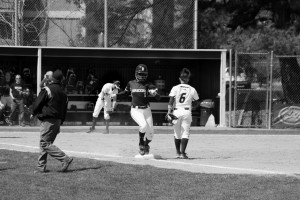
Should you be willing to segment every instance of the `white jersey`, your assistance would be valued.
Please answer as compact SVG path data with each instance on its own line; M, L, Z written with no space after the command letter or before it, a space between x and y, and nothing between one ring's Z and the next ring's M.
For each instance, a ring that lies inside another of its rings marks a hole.
M93 116L93 117L97 118L102 108L104 108L104 119L109 119L110 117L107 111L112 111L115 107L116 101L116 97L112 98L111 97L112 94L116 94L118 93L118 89L117 88L113 89L114 88L114 84L112 83L106 83L102 88L101 92L99 93L97 101L94 109Z
M191 86L187 84L181 84L174 86L171 90L171 91L169 95L171 97L175 97L174 108L187 108L191 109L192 101L198 100L199 98L197 91Z
M99 98L101 95L101 97L105 99L103 100L109 99L111 94L116 94L118 93L118 89L115 88L114 90L112 89L114 86L114 84L112 83L106 83L102 88L101 93L100 91Z

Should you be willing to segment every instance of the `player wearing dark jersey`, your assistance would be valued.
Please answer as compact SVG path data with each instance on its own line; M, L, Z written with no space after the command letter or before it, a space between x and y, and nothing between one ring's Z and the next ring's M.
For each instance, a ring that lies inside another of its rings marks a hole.
M127 95L131 94L132 98L130 115L133 119L139 126L139 153L142 155L149 154L149 148L150 150L149 143L152 141L154 133L153 124L153 119L148 97L154 97L159 100L160 96L157 92L157 87L147 80L148 74L148 70L147 66L143 64L139 64L136 68L135 73L135 80L129 81L124 91L117 94L117 96L122 95Z

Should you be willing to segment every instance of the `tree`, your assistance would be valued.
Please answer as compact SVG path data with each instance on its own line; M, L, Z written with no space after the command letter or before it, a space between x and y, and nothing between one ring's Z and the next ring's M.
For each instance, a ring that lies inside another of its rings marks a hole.
M252 52L264 52L273 51L277 55L291 55L300 54L300 49L298 44L300 43L299 27L300 17L299 15L300 5L297 1L291 1L283 0L277 1L265 0L261 1L257 0L248 1L234 0L229 0L224 9L220 9L227 14L224 16L231 16L231 18L226 25L229 28L225 34L225 39L210 48L227 48L235 50L233 51ZM297 58L293 56L288 57L277 57L279 58L282 86L287 103L300 103L300 67ZM224 32L221 36L218 32L216 37L224 38ZM246 6L251 6L248 10ZM219 9L218 13L221 13Z

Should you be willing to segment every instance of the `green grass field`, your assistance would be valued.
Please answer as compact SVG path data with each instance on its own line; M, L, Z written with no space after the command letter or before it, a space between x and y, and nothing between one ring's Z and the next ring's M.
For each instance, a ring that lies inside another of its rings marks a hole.
M145 199L208 199L212 200L217 199L235 199L240 200L249 199L296 200L300 198L300 178L280 175L272 175L264 176L250 175L210 174L194 173L177 170L157 168L149 165L132 165L82 158L75 158L67 173L60 173L61 164L52 158L48 158L48 165L49 173L41 174L34 174L38 154L5 150L0 150L0 200L26 199L31 200L41 199L45 200L50 199L118 199L126 200Z

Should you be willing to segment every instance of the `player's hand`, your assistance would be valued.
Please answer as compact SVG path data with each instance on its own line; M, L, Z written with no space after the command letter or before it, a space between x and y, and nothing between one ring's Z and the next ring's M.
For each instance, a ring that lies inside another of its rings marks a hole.
M149 95L154 96L158 95L157 94L157 89L149 89L148 91Z
M169 116L171 113L172 112L168 112L165 116L165 120L168 121L169 121Z
M31 113L30 118L31 121L34 117Z

